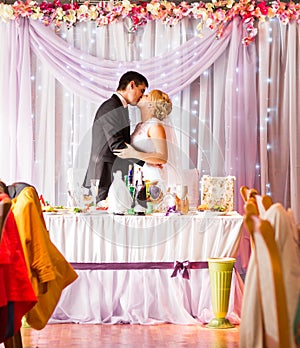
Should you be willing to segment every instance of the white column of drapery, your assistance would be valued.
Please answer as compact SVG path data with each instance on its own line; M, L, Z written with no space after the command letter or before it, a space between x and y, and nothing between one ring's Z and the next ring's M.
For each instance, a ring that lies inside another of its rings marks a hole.
M3 49L0 56L1 83L0 84L0 130L1 148L0 152L1 170L0 177L3 181L7 181L13 173L14 176L17 170L16 161L17 146L16 137L16 116L17 103L13 101L17 99L17 97L14 92L10 97L10 91L8 87L8 82L15 86L14 90L16 90L15 70L15 66L16 58L11 54L10 45L15 46L17 41L17 35L15 26L4 23L0 23L1 44L6 47L5 54ZM12 100L12 103L9 103L8 100ZM3 81L7 81L4 85Z
M199 110L198 133L198 166L201 171L201 175L207 174L214 176L225 176L224 159L224 143L225 139L224 130L224 89L226 77L225 71L226 71L228 53L226 49L224 52L215 63L204 72L199 78L197 101Z
M293 23L285 25L275 19L259 25L259 29L257 41L259 61L259 95L260 125L259 129L260 141L261 190L263 194L270 194L274 202L281 202L286 208L291 207L295 215L296 221L300 220L300 207L299 202L300 198L299 185L300 175L299 168L300 156L297 150L299 134L299 104L298 91L300 74L297 60L299 56L299 45L295 44L299 41L299 24Z
M270 76L267 82L270 87L270 99L277 102L268 106L272 109L276 104L276 118L270 113L270 120L268 123L268 142L267 146L268 156L269 181L266 185L266 189L267 193L271 194L274 201L281 201L285 204L290 202L290 192L288 183L290 174L289 165L289 139L288 135L289 125L289 100L290 90L289 85L288 52L289 48L287 39L290 26L280 26L275 33L272 28L271 45L272 50L273 41L280 40L278 45L275 43L276 54L274 51L274 60L271 64Z
M198 106L198 136L197 163L201 176L205 174L213 176L222 176L226 175L225 164L225 130L224 126L225 114L225 87L228 82L226 73L229 62L228 59L228 48L227 44L221 52L220 50L220 55L217 59L212 61L203 74L200 75L197 88L198 92L195 96L195 102Z
M243 32L241 21L233 28L226 62L224 100L224 142L223 146L224 156L224 170L226 175L233 175L236 177L234 197L235 205L236 209L242 214L244 213L243 202L239 193L239 188L243 185L253 186L256 172L257 148L257 100L256 77L256 51L254 45L244 46L241 41ZM249 236L248 232L243 229L239 252L237 256L237 264L240 274L245 274L248 266L248 263L251 252Z
M238 190L241 185L253 185L256 173L257 147L252 145L257 143L257 128L256 64L256 53L254 44L246 48L241 42L242 34L242 22L235 20L231 28L231 37L230 42L222 54L200 78L199 108L198 157L198 162L202 174L209 174L215 176L236 175L235 208L242 212L243 207Z
M57 148L58 134L61 129L57 123L56 112L56 106L59 102L55 90L56 82L54 77L47 68L41 64L40 60L31 57L31 76L33 92L32 103L32 110L34 129L33 143L34 147L34 171L31 184L32 182L39 193L43 193L47 199L55 196L56 187L52 183L56 181L56 164L58 160Z
M267 149L268 141L268 123L269 119L268 115L271 111L269 107L269 80L270 66L272 61L271 57L269 36L270 26L270 21L258 24L259 31L257 43L258 55L258 85L257 83L258 91L258 95L259 129L259 153L260 173L260 177L261 193L265 195L267 186L269 181L268 166L267 167L268 159L268 153ZM260 187L257 187L257 188L260 193ZM276 69L279 67L276 64ZM273 107L273 114L275 110Z
M36 63L33 69L36 75L35 93L36 95L35 111L39 116L36 126L36 130L38 134L44 134L44 136L37 136L36 144L37 152L39 152L39 158L52 159L37 163L36 168L38 186L51 203L66 202L68 179L68 170L70 168L79 175L84 175L81 169L87 165L90 143L90 138L89 129L93 121L93 117L97 106L74 94L67 86L57 80L54 75L49 72L49 67L33 54L32 59L36 59ZM58 34L72 47L75 46L80 50L94 53L95 49L95 40L91 43L92 30L96 27L87 23L74 30L62 27ZM48 93L44 92L48 87ZM49 185L49 183L55 183L55 185ZM67 63L64 67L68 69ZM83 147L82 151L78 150Z
M251 45L247 47L242 44L242 22L238 22L233 28L228 55L228 63L226 71L225 93L224 110L225 118L224 122L225 134L224 155L225 159L225 171L226 175L234 175L236 178L235 202L240 202L235 206L239 207L239 211L243 213L243 203L238 190L242 185L249 184L254 182L256 171L257 147L252 144L257 144L257 100L256 77L256 54L255 45Z
M299 84L300 75L300 71L298 59L299 59L300 47L299 45L300 29L298 24L294 23L289 26L287 36L287 65L286 69L288 75L286 84L287 94L286 98L288 106L287 114L288 118L288 142L287 140L289 151L289 177L286 181L286 193L284 199L285 205L291 207L293 211L297 221L300 221L300 208L299 204L300 200L300 152L297 148L297 143L299 138L300 130L299 114L300 114L299 92L300 82Z
M27 27L28 23L22 22L18 25L12 22L6 23L0 22L0 34L2 50L0 56L1 75L0 92L0 134L1 142L0 159L1 165L0 178L7 183L11 183L11 178L15 181L24 181L31 182L33 173L33 129L31 109L31 90L29 58L29 43Z

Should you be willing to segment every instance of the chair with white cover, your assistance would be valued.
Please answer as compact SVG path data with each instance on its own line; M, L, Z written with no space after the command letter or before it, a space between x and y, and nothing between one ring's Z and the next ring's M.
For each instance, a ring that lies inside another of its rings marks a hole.
M263 214L273 203L272 199L270 196L266 195L260 195L257 190L253 188L249 188L246 186L241 186L240 188L240 192L241 196L245 203L249 201L253 201L256 204L258 212L259 215Z
M240 188L240 192L241 196L244 201L245 202L246 202L252 197L253 197L258 194L258 192L257 190L253 188L249 188L246 186L241 186Z
M203 175L201 179L201 205L205 205L209 208L207 209L211 209L215 206L222 207L227 211L233 211L234 207L234 182L235 178L234 176L218 177L214 177L207 175Z
M293 226L296 226L297 234L296 232L296 237L297 243L300 249L300 223L297 224L295 220L294 214L291 208L290 208L286 210L288 211L287 212L291 220L291 223L295 225Z
M245 223L254 242L254 248L250 260L245 282L244 295L242 305L240 332L240 347L247 348L257 348L272 347L281 348L292 347L290 336L290 329L286 293L284 283L283 270L281 257L275 239L275 234L274 230L269 222L250 212L245 217Z
M275 233L275 239L281 258L284 271L283 276L287 300L287 304L290 328L289 326L290 337L292 341L293 335L293 324L297 307L297 303L300 290L300 251L298 231L291 211L289 212L279 203L274 203L262 216L262 218L269 221L273 228Z
M272 206L273 202L271 197L267 195L261 195L257 194L256 196L255 194L255 198L259 214L260 215L262 215Z

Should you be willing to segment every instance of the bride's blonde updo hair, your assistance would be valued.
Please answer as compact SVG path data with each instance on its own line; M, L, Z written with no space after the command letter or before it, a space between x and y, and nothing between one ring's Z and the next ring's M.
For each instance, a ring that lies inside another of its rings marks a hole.
M172 109L172 102L168 95L165 93L159 90L153 90L149 92L149 95L150 99L153 109L153 116L160 120L162 120L168 116L171 113Z

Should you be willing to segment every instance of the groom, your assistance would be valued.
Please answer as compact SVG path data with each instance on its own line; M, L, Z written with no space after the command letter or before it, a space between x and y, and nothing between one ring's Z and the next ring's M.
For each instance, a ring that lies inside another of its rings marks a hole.
M127 174L129 162L128 160L118 158L112 153L116 149L126 147L125 143L130 143L130 125L128 111L128 105L136 105L144 93L148 85L147 79L139 73L134 71L128 71L120 78L117 90L113 95L100 106L96 113L92 128L92 142L91 153L88 167L83 186L90 189L90 179L99 179L99 185L97 201L106 199L112 180L112 173L121 170L123 175Z

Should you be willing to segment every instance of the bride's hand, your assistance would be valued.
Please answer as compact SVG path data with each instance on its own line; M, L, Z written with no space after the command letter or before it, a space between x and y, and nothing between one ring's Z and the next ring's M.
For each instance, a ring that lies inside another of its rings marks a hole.
M114 154L120 158L125 158L123 159L130 158L137 158L136 155L136 150L130 145L126 143L125 143L127 147L123 149L115 149L113 152Z

